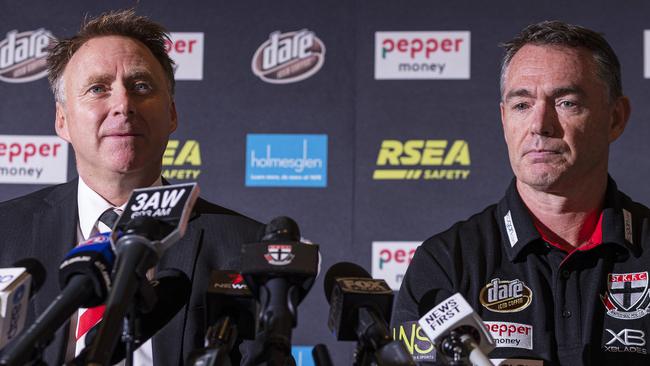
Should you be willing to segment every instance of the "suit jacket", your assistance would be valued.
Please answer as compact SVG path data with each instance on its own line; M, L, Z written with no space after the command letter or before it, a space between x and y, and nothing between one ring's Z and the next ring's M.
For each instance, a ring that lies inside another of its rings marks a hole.
M210 275L212 269L240 269L240 244L259 241L263 228L262 224L232 211L210 203L199 198L184 237L164 254L158 265L157 269L176 268L186 273L192 282L192 287L189 304L185 307L160 331L153 338L154 365L182 365L191 351L202 346L206 326L204 301ZM9 267L17 260L29 257L35 258L43 264L47 272L46 282L32 300L26 326L30 325L38 314L46 308L60 292L58 280L58 267L65 254L77 244L77 179L64 184L50 187L0 204L0 266ZM63 326L58 330L54 339L45 352L45 361L50 365L61 365L64 359L68 336L69 326Z

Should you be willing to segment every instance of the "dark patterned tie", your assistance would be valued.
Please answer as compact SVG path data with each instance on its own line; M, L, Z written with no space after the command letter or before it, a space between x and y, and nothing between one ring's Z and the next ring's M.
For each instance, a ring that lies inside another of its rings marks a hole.
M115 224L119 217L119 214L114 211L116 209L112 208L110 208L105 211L102 214L99 218L99 221L103 223L112 230Z

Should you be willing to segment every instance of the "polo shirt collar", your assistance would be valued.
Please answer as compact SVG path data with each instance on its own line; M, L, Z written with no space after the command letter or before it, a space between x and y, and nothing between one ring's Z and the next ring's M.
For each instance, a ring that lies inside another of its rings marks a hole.
M515 260L525 248L535 243L540 244L544 241L535 226L530 213L517 191L516 178L511 181L504 198L498 204L497 208L498 220L501 233L502 243L511 262ZM638 245L634 246L633 233L633 219L631 213L622 206L616 183L609 176L604 205L602 226L603 232L603 243L613 243L635 253L639 250Z

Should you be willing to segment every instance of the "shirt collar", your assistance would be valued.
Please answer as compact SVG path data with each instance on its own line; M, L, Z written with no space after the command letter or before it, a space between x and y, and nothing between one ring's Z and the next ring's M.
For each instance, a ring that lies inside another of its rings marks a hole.
M523 250L534 243L542 243L543 241L533 222L531 215L520 196L516 187L516 179L513 179L507 190L504 198L498 203L497 211L502 240L502 244L505 248L510 261L514 261L520 255ZM616 244L634 252L640 249L638 245L634 245L633 234L634 230L632 214L624 208L615 182L609 176L602 216L602 242Z
M78 183L77 197L78 207L78 220L80 229L84 239L89 238L96 223L101 214L107 209L113 207L113 206L100 195L94 191L79 176ZM160 177L150 186L152 187L162 186L162 179ZM126 203L118 208L124 209Z

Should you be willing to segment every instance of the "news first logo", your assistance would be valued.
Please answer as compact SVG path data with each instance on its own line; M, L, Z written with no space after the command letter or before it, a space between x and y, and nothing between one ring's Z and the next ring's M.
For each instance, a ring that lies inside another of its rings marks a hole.
M324 63L325 47L323 43L313 32L306 29L284 33L277 31L270 34L269 38L256 50L251 63L252 72L265 82L276 84L282 84L300 81L310 77L320 70Z
M398 291L401 285L403 278L417 248L422 242L406 241L398 241L394 242L388 241L377 241L372 243L372 277L385 280L393 291Z
M327 166L328 142L327 135L275 134L248 134L246 148L246 172L245 185L251 187L327 187Z
M16 30L9 31L4 39L0 41L0 80L11 83L21 83L33 81L42 78L47 75L46 56L47 58L47 48L54 37L50 31L42 28L36 30L21 32L20 33Z
M176 80L203 80L204 42L204 32L170 32L170 40L165 40L165 49L175 63L175 72L174 76Z
M379 80L384 79L470 79L470 31L435 31L413 32L404 31L392 32L381 32L375 32L375 79Z
M56 136L12 135L0 135L0 183L23 184L55 184L67 182L68 152L68 143Z
M434 140L383 140L377 156L376 167L373 173L373 180L465 180L469 177L471 160L468 142L464 140L449 140L438 139Z
M201 168L202 162L199 142L195 140L169 140L162 158L162 176L167 179L188 180L196 180L201 173Z
M401 341L412 356L414 361L420 362L427 361L436 361L436 352L432 343L416 321L411 321L401 324L397 327L392 328L392 336L394 340Z

